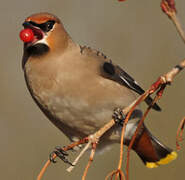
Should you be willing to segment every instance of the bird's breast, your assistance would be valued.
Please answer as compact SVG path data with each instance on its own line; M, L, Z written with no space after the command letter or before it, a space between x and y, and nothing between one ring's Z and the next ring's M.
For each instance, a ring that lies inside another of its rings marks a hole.
M130 97L125 93L130 93L126 88L114 82L99 75L97 71L93 70L93 66L87 67L83 64L73 63L66 64L56 63L52 64L52 61L39 63L34 61L26 64L25 75L27 80L28 88L29 88L33 98L34 98L41 108L43 110L50 113L49 119L52 121L57 120L61 122L56 126L60 126L63 124L71 128L71 130L76 130L84 134L88 135L96 131L100 128L112 118L113 110L117 107L124 107L128 105L133 101L135 97L131 93ZM47 115L49 113L44 113Z

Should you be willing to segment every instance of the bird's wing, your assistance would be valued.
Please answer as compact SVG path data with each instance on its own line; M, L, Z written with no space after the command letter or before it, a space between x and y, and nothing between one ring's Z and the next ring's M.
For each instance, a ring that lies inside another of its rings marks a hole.
M116 65L113 65L112 62L105 62L103 65L103 69L106 73L110 75L111 79L117 82L118 82L123 85L134 91L140 95L144 93L145 92L132 77L123 70L123 69ZM149 95L145 100L145 101L148 105L152 105L151 104L153 100ZM161 111L161 108L156 104L154 104L153 107L156 111Z
M133 78L121 68L117 65L114 65L111 60L107 58L104 54L98 51L85 46L83 47L81 47L81 53L85 53L87 55L91 55L99 57L99 59L104 59L103 65L102 65L101 69L102 75L106 78L108 78L122 85L123 85L132 90L140 95L144 93L145 92ZM153 100L149 95L145 100L145 101L148 105L152 105L151 104ZM156 104L154 104L153 107L156 111L161 111L161 108Z

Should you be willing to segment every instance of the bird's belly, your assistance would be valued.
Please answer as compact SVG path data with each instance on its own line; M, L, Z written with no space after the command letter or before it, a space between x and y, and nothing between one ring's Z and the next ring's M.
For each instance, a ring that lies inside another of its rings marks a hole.
M87 100L89 99L78 98L71 96L65 96L59 97L51 95L51 97L47 96L48 101L46 104L47 108L49 112L52 112L53 118L59 119L61 122L71 128L71 130L78 130L76 131L81 132L84 134L88 135L93 133L103 126L106 123L110 120L111 120L114 108L111 104L110 106L107 104L103 104L97 100L97 105L91 104L92 103Z
M52 78L53 76L40 76L39 80L35 72L33 73L29 73L29 76L26 76L27 83L33 98L34 98L37 103L42 110L55 125L65 133L68 137L73 136L78 136L78 134L75 135L75 133L86 135L92 134L99 129L110 120L112 119L112 115L115 108L119 107L123 108L128 105L136 98L131 94L130 98L122 89L124 87L110 80L100 77L100 76L87 79L88 80L83 79L80 84L79 77L75 76L71 76L68 74L63 73L62 79Z

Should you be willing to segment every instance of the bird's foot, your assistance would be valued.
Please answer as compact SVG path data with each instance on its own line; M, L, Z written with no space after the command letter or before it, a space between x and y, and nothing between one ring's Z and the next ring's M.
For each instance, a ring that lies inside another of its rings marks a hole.
M64 149L59 146L58 146L54 148L56 149L54 151L50 153L49 158L51 162L56 163L56 161L54 157L53 159L54 154L58 157L65 163L69 164L70 165L74 165L65 157L69 155L68 154L67 152L63 150Z
M123 125L124 121L126 117L121 108L115 108L113 113L112 117L114 120L116 124Z

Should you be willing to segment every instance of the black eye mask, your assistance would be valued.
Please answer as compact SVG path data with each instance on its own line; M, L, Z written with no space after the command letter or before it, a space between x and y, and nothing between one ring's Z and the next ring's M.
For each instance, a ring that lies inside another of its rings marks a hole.
M54 20L50 20L46 22L41 24L38 24L32 21L29 21L30 24L34 26L39 27L41 30L45 32L49 32L53 27L55 23L55 21Z

